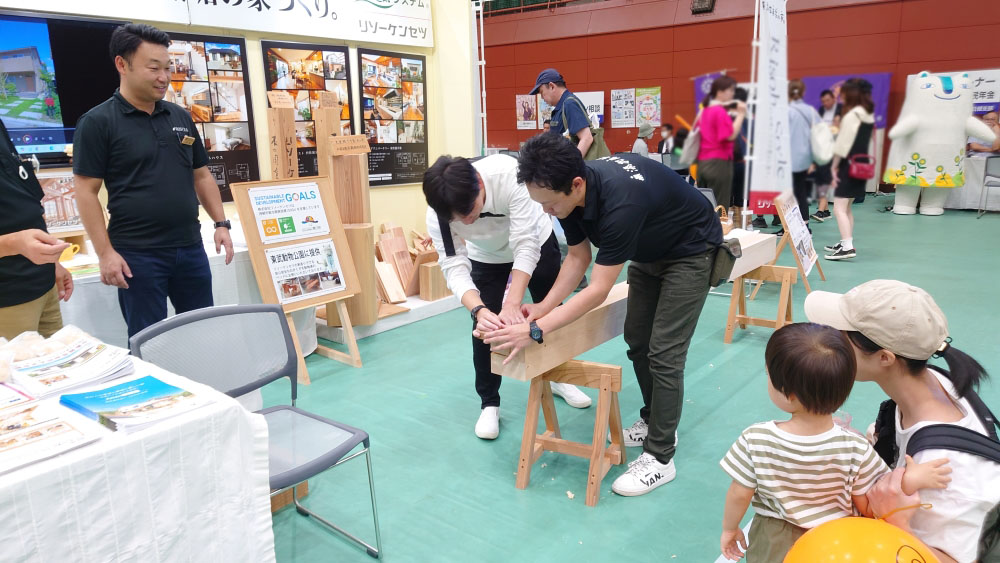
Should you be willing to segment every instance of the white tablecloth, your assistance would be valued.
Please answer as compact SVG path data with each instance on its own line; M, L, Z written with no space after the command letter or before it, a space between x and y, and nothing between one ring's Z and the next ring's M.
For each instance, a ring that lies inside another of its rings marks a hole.
M986 158L982 157L967 157L964 164L965 182L964 187L954 188L948 188L949 194L944 206L947 209L970 209L974 210L979 208L984 178ZM992 197L988 201L988 209L992 211L1000 211L1000 188L993 188L991 193Z
M64 324L73 324L102 341L124 348L128 347L126 326L118 304L117 287L103 285L98 274L74 276L75 289L70 301L61 303ZM202 231L212 274L213 297L215 305L262 303L261 297L240 227L234 221L234 227L231 231L236 252L231 264L225 265L225 254L216 255L213 239L213 230L211 224L203 224ZM304 356L312 353L317 347L315 308L308 308L292 314ZM96 262L95 258L79 255L70 264ZM174 311L168 300L168 315L173 315Z
M214 397L217 402L130 435L109 431L101 440L46 461L0 476L0 560L7 562L148 562L153 561L266 562L275 560L269 497L267 424L262 416L245 411L236 401L209 388L136 360L136 375L151 374L167 382Z

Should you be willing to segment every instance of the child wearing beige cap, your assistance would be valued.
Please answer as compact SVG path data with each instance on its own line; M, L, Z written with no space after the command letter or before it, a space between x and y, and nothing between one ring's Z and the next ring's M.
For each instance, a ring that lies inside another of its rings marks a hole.
M845 332L857 355L856 381L874 381L894 400L888 432L895 437L895 444L876 443L876 450L894 450L889 463L900 465L902 461L896 452L906 454L912 437L923 428L934 425L967 429L983 437L987 447L997 443L996 420L978 397L974 389L988 375L978 362L951 345L946 317L928 293L921 289L895 280L874 280L856 287L845 294L814 291L805 300L805 312L810 321L825 324ZM901 524L933 549L943 562L998 561L1000 544L994 535L999 526L994 522L1000 501L1000 464L986 457L952 449L933 448L920 451L913 456L917 463L947 455L953 469L952 480L946 489L921 491L919 500L903 497L896 490L895 497L901 506L922 502L932 506L927 509L911 511L910 522ZM949 372L927 363L933 357L942 357L947 363Z

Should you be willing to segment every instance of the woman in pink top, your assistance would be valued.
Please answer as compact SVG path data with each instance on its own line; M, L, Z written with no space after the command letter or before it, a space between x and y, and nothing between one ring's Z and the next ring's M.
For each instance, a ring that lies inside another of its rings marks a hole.
M713 190L717 204L728 208L730 204L732 187L734 142L742 127L746 114L746 105L734 99L737 82L729 76L721 76L713 81L709 95L710 101L699 117L699 125L701 138L698 156L697 185ZM731 119L727 110L727 106L732 106L736 112L735 120Z

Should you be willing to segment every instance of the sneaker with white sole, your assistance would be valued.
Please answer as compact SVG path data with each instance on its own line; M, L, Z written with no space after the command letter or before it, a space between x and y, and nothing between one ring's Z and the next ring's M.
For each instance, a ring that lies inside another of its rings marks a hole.
M634 447L643 445L645 439L648 434L648 425L646 421L641 418L635 421L631 427L623 429L624 439L624 445L627 447ZM608 436L608 441L611 442L611 433L609 429Z
M833 245L826 245L824 248L825 251L830 252L835 252L839 251L842 247L842 243L839 242Z
M563 398L568 405L575 408L588 408L592 403L591 398L585 394L572 384L550 382L551 388L553 394Z
M629 469L612 483L612 491L623 496L639 496L650 492L656 488L673 480L677 476L673 460L665 464L660 463L656 458L647 452L643 452L638 459L629 465Z
M835 253L824 256L825 259L834 261L852 259L856 257L856 250L852 249L848 250L843 248L839 248Z
M475 427L475 433L480 439L491 440L497 438L499 431L499 407L493 406L489 406L483 408Z

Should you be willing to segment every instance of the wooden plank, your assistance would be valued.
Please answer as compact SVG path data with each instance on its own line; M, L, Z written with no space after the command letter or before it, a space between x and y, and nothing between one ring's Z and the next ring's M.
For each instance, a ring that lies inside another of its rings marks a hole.
M399 314L405 313L411 311L408 308L384 302L379 303L379 319L385 318Z
M543 344L529 346L504 367L503 362L508 356L504 353L494 352L491 357L493 373L524 381L530 380L591 349L623 333L628 293L628 284L623 282L614 286L604 302L563 328L545 334Z
M395 267L405 294L408 296L417 294L419 290L419 284L415 291L411 291L408 282L413 274L414 266L408 251L404 249L394 252L392 256L392 262Z
M392 265L384 262L377 262L375 264L378 281L381 284L390 303L400 303L406 301L406 296L400 283L394 268Z
M420 282L421 268L423 265L437 262L437 252L426 252L424 253L418 253L413 259L413 268L409 277L404 284L404 290L410 295L420 293L422 286ZM435 286L435 294L440 294L444 292L441 297L449 295L446 284L443 288L439 286ZM442 274L441 280L444 279Z
M536 452L537 427L542 394L542 386L550 386L549 382L542 379L536 379L531 382L522 436L520 455L515 485L519 489L524 489L529 485L532 466L541 452ZM537 449L543 451L541 447Z
M419 294L421 299L425 301L435 301L447 297L451 294L438 262L434 262L419 265Z
M298 177L298 164L294 114L294 110L290 108L267 108L268 134L268 146L271 172L273 180L293 178Z
M393 222L385 222L380 226L380 234L390 234L393 229L398 226Z
M341 107L322 107L313 109L312 114L315 124L318 176L330 176L332 181L331 166L332 168L331 158L332 154L329 139L340 134L341 130ZM345 210L341 207L342 219L345 223L353 223L342 216ZM334 191L338 190L335 184Z
M384 262L386 258L390 257L398 251L407 251L407 247L405 239L396 236L391 233L383 233L379 235L379 241L382 246L383 256ZM389 256L385 256L387 252Z
M344 226L359 281L359 292L345 301L351 319L354 326L368 326L374 324L378 318L378 303L374 253L374 227L370 222L360 224L350 224ZM334 307L327 305L328 311Z
M308 494L308 482L304 482L291 489L289 489L271 497L270 499L271 505L271 512L273 513L289 505L293 504L293 489L295 492L295 496L299 499L305 498Z
M330 177L341 214L344 223L366 223L371 222L370 202L370 187L368 173L368 154L352 154L330 157Z

